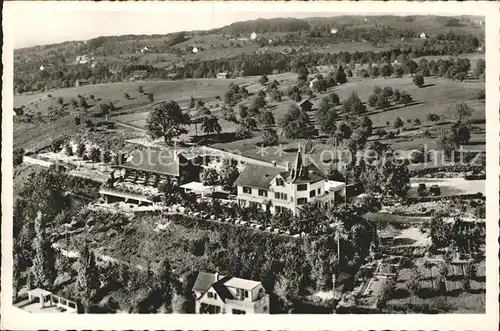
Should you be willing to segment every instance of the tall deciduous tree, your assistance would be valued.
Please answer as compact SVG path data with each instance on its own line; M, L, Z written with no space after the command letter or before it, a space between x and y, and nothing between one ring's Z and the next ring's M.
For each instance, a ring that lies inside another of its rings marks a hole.
M234 184L239 175L239 171L237 166L237 162L233 160L229 159L224 159L222 165L220 173L220 178L221 184L224 190L232 191L235 189Z
M219 180L219 175L216 170L211 168L207 168L206 170L205 168L201 174L201 179L203 184L209 186L211 186L218 185L220 181Z
M201 128L206 134L216 133L215 132L219 135L222 130L222 129L216 116L208 116L204 118Z
M358 115L363 113L366 112L366 107L362 102L356 92L352 92L344 103L342 107L344 113L349 114L353 114Z
M170 101L161 104L154 108L147 118L146 127L149 134L152 138L158 138L163 137L165 142L168 143L175 137L188 132L184 126L189 124L189 117L183 113L179 105L174 101Z
M455 108L459 118L458 120L461 122L465 119L469 118L472 114L472 108L467 105L467 104L463 102L456 104Z
M279 140L279 139L278 135L276 131L272 129L265 129L263 133L262 138L264 146L272 146L277 144Z

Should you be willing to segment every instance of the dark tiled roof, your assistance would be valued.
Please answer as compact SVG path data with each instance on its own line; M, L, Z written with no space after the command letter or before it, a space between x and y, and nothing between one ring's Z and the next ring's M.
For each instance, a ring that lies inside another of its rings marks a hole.
M183 159L182 155L178 155L178 159L174 158L174 150L143 149L132 152L132 159L123 164L124 168L170 175L175 176L179 176L179 162Z
M297 103L299 106L300 106L306 103L306 102L312 105L312 103L309 99L305 99Z
M283 174L286 179L286 172L279 168L260 166L248 164L240 174L238 178L235 183L235 185L240 186L245 186L264 189L269 189L271 181L279 174Z
M219 296L224 302L228 299L234 299L234 297L227 287L223 284L227 281L233 277L231 276L224 276L226 277L222 277L219 281L215 282L212 286Z
M203 272L199 272L197 278L193 287L193 291L200 292L206 292L212 285L216 280L217 275L215 274Z
M304 166L303 173L304 174L302 178L298 178L293 182L296 183L313 183L326 179L326 177L320 169L314 164L311 163L306 166Z

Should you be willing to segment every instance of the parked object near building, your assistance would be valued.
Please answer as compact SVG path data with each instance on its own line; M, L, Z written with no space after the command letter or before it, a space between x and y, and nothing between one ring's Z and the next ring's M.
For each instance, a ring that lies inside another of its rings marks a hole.
M432 185L430 189L429 188L429 192L430 192L432 196L437 196L441 195L441 190L439 186L437 185Z
M265 293L265 290L261 282L230 276L225 276L214 273L199 272L193 288L195 298L196 314L256 314L254 313L269 314L270 308L269 295Z
M77 79L75 82L75 87L83 86L85 85L89 85L89 82L87 80L83 79Z
M422 183L418 185L418 187L417 191L419 196L423 196L427 195L427 189L426 184Z
M217 76L218 79L225 79L229 78L229 76L228 72L220 72L222 73L218 73Z

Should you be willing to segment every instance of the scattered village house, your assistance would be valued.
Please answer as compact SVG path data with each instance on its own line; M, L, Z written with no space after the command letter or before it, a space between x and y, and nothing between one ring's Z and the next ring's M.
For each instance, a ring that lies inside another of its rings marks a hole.
M192 49L192 53L197 53L201 50L197 47L193 47Z
M82 56L77 56L76 59L76 63L79 64L87 64L90 60L90 59L89 55L80 55Z
M250 36L251 41L252 40L255 40L257 38L257 34L254 32L252 32Z
M320 80L316 77L312 79L309 84L309 88L314 91L315 85L315 84Z
M312 107L313 105L311 101L307 99L305 99L298 103L297 104L302 111L306 111L307 112L312 110Z
M419 36L420 39L427 39L428 37L426 33L424 32L422 32Z
M89 84L88 80L82 79L77 79L75 82L75 86L77 87L86 85L90 85Z
M195 307L197 314L250 314L261 313L268 314L270 309L269 295L266 294L261 282L228 276L219 275L218 273L213 273L199 272L193 288L194 295L196 300Z
M222 73L218 73L217 76L218 79L225 79L229 78L229 76L228 72L220 72Z
M279 166L271 167L249 164L243 170L235 183L237 187L237 200L239 205L244 206L256 205L262 209L274 213L280 212L286 208L295 215L300 214L300 207L310 202L317 203L322 207L328 208L337 202L345 200L346 190L345 183L341 182L329 181L322 171L314 163L306 164L303 159L302 154L299 148L294 165L292 167L284 166L286 167Z
M148 74L147 70L135 70L133 73L133 80L144 79L147 75Z

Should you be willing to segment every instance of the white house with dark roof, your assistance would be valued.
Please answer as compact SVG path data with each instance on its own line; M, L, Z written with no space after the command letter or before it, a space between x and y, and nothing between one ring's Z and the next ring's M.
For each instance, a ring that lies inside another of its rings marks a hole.
M322 207L329 207L339 201L344 201L346 192L346 187L345 183L332 181L328 180L326 175L313 163L305 164L300 148L297 153L296 159L292 167L275 166L271 167L249 164L243 169L235 183L237 187L237 200L239 205L247 207L253 205L274 214L287 209L295 215L299 214L301 206L305 205L311 202L317 203Z
M265 314L269 313L270 309L269 295L265 291L261 282L229 276L220 275L216 273L199 272L193 288L193 293L195 297L196 314L250 314L261 313Z

